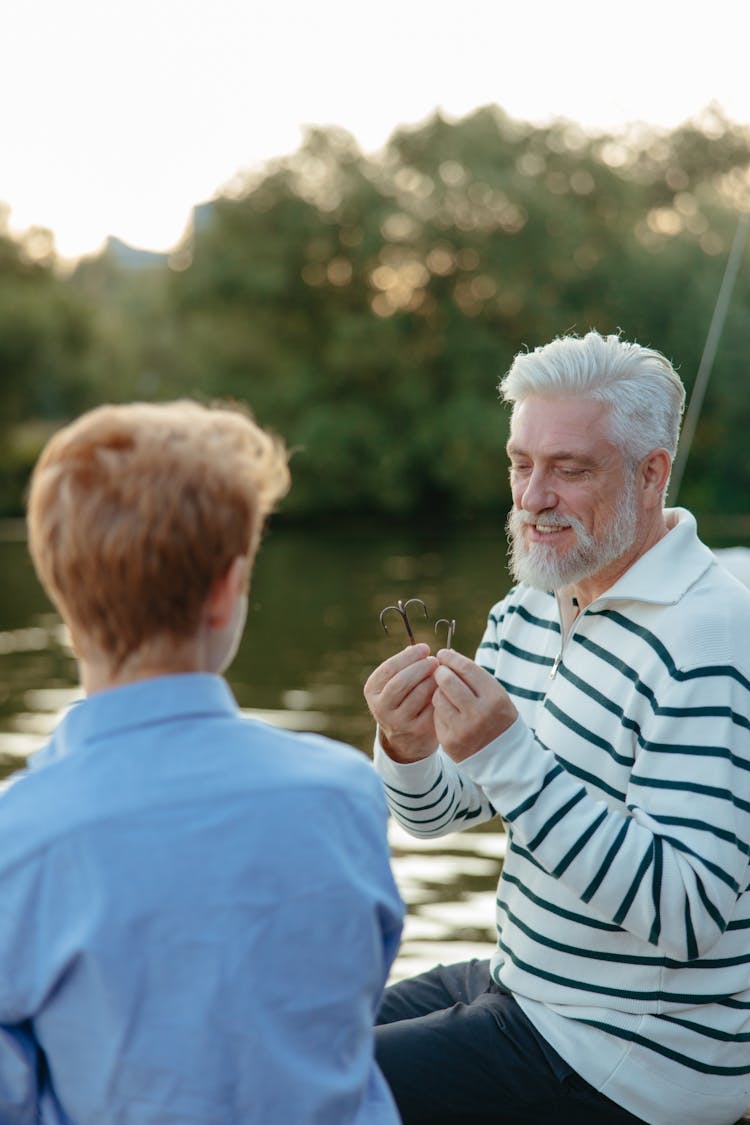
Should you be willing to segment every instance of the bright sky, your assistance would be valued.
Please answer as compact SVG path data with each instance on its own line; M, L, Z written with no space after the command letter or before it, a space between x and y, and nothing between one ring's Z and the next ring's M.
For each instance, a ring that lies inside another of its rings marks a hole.
M11 206L10 225L16 232L37 224L53 229L59 253L70 257L97 250L109 234L146 248L167 249L183 234L192 206L209 198L240 170L258 168L269 158L296 150L305 124L337 124L351 131L365 152L375 152L399 124L417 124L438 107L454 118L493 101L513 117L540 124L561 115L592 129L615 129L638 120L672 128L716 101L732 119L750 124L750 82L747 77L748 9L745 0L715 0L707 7L681 0L629 0L625 5L593 0L389 0L105 0L5 0L0 23L0 200Z

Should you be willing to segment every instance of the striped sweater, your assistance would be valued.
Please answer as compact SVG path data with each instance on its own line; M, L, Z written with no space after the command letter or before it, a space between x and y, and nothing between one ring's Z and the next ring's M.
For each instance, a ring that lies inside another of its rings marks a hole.
M543 1035L580 1074L609 1097L652 1125L718 1125L736 1120L750 1100L750 593L721 568L698 538L693 516L679 509L667 514L673 529L564 630L556 597L520 585L492 610L476 661L507 688L520 714L513 727L458 766L440 751L424 761L398 766L376 746L376 759L395 818L415 836L442 835L501 815L508 834L507 856L497 890L497 945L490 967L496 980L511 991Z

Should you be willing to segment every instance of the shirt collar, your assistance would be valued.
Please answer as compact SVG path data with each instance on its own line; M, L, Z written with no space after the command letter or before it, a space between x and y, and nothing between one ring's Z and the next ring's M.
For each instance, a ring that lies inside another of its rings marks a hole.
M65 756L86 743L105 736L119 735L161 722L208 715L237 715L238 706L226 681L220 676L202 673L192 673L157 677L98 692L73 705L58 725L49 743L29 760L30 768L39 768L58 758Z

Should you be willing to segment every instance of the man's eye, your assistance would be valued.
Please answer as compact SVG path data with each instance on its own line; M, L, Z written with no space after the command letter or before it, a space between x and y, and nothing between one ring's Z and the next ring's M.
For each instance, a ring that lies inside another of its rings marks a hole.
M580 477L584 476L585 470L578 468L560 467L558 470L559 475L568 479Z

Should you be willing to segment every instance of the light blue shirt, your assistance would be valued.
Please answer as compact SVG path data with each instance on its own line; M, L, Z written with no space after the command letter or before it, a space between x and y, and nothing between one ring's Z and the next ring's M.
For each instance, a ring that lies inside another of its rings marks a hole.
M223 678L195 673L154 679L93 695L67 713L50 743L0 797L0 1122L7 1125L275 1125L393 1125L400 1119L373 1057L372 1024L400 937L403 909L389 866L385 806L378 779L364 755L321 737L291 734L242 717Z

